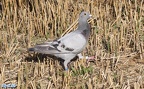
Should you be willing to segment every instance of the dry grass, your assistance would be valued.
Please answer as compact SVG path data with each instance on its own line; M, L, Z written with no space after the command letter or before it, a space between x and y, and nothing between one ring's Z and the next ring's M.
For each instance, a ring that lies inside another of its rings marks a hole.
M17 84L17 89L26 89L24 88L33 89L97 89L144 89L144 24L144 0L80 0L26 0L2 0L0 3L0 85L5 83L8 84ZM76 28L76 21L79 14L83 9L91 13L95 19L91 23L92 28L89 43L86 49L83 53L86 55L96 55L97 57L95 63L91 62L87 64L85 60L80 60L72 61L70 65L70 70L66 72L62 68L59 62L48 57L42 57L35 54L29 54L26 49L37 43L40 43L46 40L51 40L61 36L65 32L72 29ZM70 27L73 22L75 24Z

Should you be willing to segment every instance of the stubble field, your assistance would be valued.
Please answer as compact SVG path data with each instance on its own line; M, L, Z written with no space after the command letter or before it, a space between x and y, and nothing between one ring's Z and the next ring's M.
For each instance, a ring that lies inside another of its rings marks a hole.
M14 0L2 0L0 3L0 85L5 84L16 84L18 89L143 89L144 87L144 0L77 0ZM87 63L85 59L81 60L75 60L70 63L68 71L64 71L59 61L44 55L34 53L28 53L27 48L31 47L38 43L41 43L45 41L49 41L60 37L69 32L74 30L77 26L77 20L79 15L82 10L88 11L92 14L94 18L90 22L92 28L91 31L91 36L88 43L87 48L83 51L83 55L87 55L91 56L96 55L95 61Z

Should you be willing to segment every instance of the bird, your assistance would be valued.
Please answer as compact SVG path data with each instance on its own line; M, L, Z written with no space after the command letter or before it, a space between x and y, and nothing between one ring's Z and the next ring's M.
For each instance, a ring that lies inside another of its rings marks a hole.
M71 60L77 56L81 59L82 58L84 58L81 53L85 48L87 44L89 39L90 33L91 28L89 23L88 22L89 19L93 17L92 16L89 12L83 11L82 11L79 16L78 21L78 27L73 31L67 34L66 34L60 38L57 39L50 42L45 42L41 44L38 44L31 48L28 48L28 51L33 52L35 52L44 54L48 54L58 57L56 58L60 58L64 60L64 61L63 65L65 70L68 70L68 64ZM86 59L90 59L92 57L88 57L87 55Z

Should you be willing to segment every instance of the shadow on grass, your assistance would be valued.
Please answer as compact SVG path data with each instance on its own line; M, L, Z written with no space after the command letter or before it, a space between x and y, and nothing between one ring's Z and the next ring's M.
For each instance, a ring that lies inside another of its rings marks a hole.
M64 60L63 59L55 57L55 56L47 54L35 53L31 54L29 54L25 59L25 61L32 62L32 61L35 62L41 62L41 63L45 61L45 59L48 60L54 61L58 60L60 64L63 68L64 70L64 64L63 66ZM71 61L76 61L78 57L77 56L75 57L70 61L73 62Z

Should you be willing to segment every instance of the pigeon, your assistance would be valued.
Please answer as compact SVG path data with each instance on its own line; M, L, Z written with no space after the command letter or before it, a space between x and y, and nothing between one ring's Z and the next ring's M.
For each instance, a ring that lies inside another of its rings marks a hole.
M78 21L78 25L77 29L69 33L58 39L54 40L51 42L47 42L40 44L36 45L32 48L29 48L28 51L33 52L35 52L44 54L48 54L58 57L56 58L60 58L64 60L64 61L63 65L65 70L68 70L68 64L71 60L77 56L80 58L84 58L81 54L81 53L86 46L87 45L90 34L90 23L89 25L88 20L93 16L88 12L83 11L83 12L80 13ZM86 58L87 59L89 59L88 55Z

